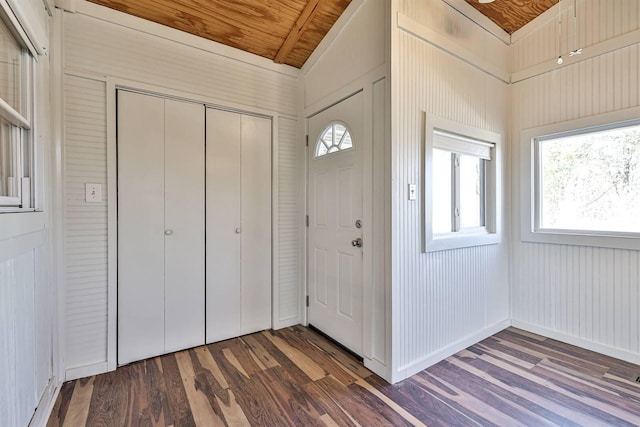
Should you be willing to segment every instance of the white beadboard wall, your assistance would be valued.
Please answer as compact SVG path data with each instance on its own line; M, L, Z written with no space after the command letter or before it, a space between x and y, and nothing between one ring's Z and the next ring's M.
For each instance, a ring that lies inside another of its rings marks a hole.
M278 123L277 158L278 224L278 258L275 288L279 309L274 318L274 327L278 328L302 322L300 291L301 269L301 196L298 178L301 165L298 114L298 72L283 66L262 66L260 60L247 59L246 53L225 54L229 49L189 36L180 35L180 41L172 40L173 32L158 25L84 2L79 13L62 13L65 78L65 129L64 152L65 184L65 255L66 369L81 368L73 371L73 376L101 370L107 360L108 288L107 242L108 224L106 80L111 79L161 88L224 106L275 115ZM84 201L84 183L103 183L103 203L87 205Z
M278 199L279 215L278 222L279 265L277 266L279 274L279 309L278 318L283 324L299 323L301 318L300 308L300 264L302 260L302 245L300 237L300 226L301 214L299 179L301 167L301 160L299 154L299 146L302 145L299 135L299 126L297 120L282 118L279 120L278 171Z
M520 240L520 200L519 196L520 130L640 106L640 45L634 44L584 61L551 70L513 85L513 148L511 159L513 165L512 266L512 322L517 326L597 351L640 363L640 317L638 313L640 302L640 251L524 242ZM640 21L640 4L635 0L590 0L578 2L579 33L586 47L638 29ZM529 29L528 33L513 45L513 66L515 70L524 69L546 59L557 57L557 48L552 42L557 33L556 22Z
M342 19L349 19L343 25L338 33L328 46L320 46L318 51L310 58L303 68L304 82L304 106L309 107L336 92L340 93L348 85L369 72L386 63L386 43L385 18L389 2L382 0L355 0L346 11Z
M3 379L0 383L0 425L15 426L26 426L32 418L52 377L52 339L51 288L48 272L48 261L49 248L46 241L46 233L42 220L47 220L44 214L23 213L21 214L3 214L0 218L0 373ZM13 230L4 228L5 224L11 226ZM44 400L42 406L48 406L49 402ZM25 215L33 218L18 218Z
M296 117L297 76L273 71L238 60L208 52L147 33L82 14L64 13L65 70L83 71L103 76L124 78L170 89L186 92L237 105L274 111Z
M106 89L104 82L69 76L65 76L64 84L64 198L65 202L64 219L65 237L64 252L64 287L65 303L64 310L66 322L65 364L67 369L107 362L107 270L107 214L108 203L107 174ZM102 203L85 203L85 183L102 184Z
M497 148L504 158L509 151L508 124L509 89L506 83L457 58L428 42L397 27L394 22L392 41L392 77L392 146L391 163L393 184L392 197L393 339L393 382L398 381L507 326L509 318L508 240L505 228L501 223L503 243L423 254L421 241L423 220L420 200L413 202L406 200L408 183L418 184L420 199L423 194L423 118L426 113L501 134L502 142ZM477 50L485 60L498 64L506 73L508 46L441 1L404 0L395 2L397 9L393 15L399 12L469 51ZM499 172L505 190L502 195L502 206L508 206L507 169L504 165ZM481 48L478 42L494 48Z
M0 424L11 426L27 426L37 404L35 366L35 283L34 268L35 250L30 250L11 259L0 262L0 370L3 374L0 389Z
M511 49L511 71L517 72L539 64L547 60L556 60L560 52L566 60L569 51L577 47L587 48L596 44L630 32L640 28L640 3L636 0L577 0L577 18L574 22L574 9L573 2L562 2L562 33L560 37L560 46L558 46L558 5L554 6L542 16L514 34ZM576 31L576 37L574 42L574 27Z

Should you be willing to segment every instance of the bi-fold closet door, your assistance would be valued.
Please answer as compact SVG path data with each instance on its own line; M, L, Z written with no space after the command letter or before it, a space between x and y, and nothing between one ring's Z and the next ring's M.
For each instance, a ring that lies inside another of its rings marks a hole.
M180 101L123 90L118 90L118 363L122 364L271 328L271 119L209 108L201 104Z
M206 269L207 273L206 304L206 342L210 343L270 328L271 324L271 267L272 263L271 208L271 144L272 126L271 119L215 109L207 108L206 117Z
M205 277L205 190L204 186L205 110L203 105L120 90L118 94L118 363L122 364L203 344L205 323L204 285Z

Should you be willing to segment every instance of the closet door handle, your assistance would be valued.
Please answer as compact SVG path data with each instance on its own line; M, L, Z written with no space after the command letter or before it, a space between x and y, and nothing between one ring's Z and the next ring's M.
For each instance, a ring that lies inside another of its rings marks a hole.
M167 236L171 236L173 234L173 230L171 229L167 229L164 231L164 235Z
M240 228L236 228L235 231L236 234L241 234L241 230Z

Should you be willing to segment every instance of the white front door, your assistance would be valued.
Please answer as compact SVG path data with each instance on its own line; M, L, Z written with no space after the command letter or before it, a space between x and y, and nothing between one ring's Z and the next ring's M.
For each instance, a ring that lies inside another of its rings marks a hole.
M362 215L363 207L362 156L365 144L363 140L363 98L361 92L315 115L308 120L309 136L308 203L309 224L308 235L308 293L309 297L308 318L309 323L356 353L362 355L362 306L363 246L367 242L362 242L363 230Z

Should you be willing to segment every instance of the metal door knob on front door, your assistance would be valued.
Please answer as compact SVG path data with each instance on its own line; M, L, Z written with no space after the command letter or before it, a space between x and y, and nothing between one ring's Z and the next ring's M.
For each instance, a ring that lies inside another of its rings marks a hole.
M363 246L363 242L361 238L356 238L358 239L354 239L351 243L353 247L356 247L361 248Z

